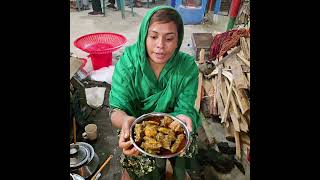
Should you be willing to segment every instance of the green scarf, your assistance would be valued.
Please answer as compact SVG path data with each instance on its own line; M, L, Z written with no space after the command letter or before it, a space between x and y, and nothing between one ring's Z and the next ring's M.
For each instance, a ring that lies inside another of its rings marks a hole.
M197 96L198 78L198 68L193 57L185 53L179 51L183 40L183 25L181 22L181 28L182 32L178 32L178 46L173 54L160 73L159 80L156 77L150 65L147 57L146 44L145 45L150 20L151 16L157 11L161 9L175 9L168 6L157 6L149 11L145 16L141 24L138 39L136 43L126 48L124 53L120 58L116 65L112 79L112 84L109 99L110 108L117 108L123 110L128 114L133 116L138 117L146 113L155 112L162 112L171 114L175 116L179 114L183 114L191 118L193 122L193 130L197 129L200 125L200 120L198 112L194 109L195 100ZM181 16L180 19L182 23Z

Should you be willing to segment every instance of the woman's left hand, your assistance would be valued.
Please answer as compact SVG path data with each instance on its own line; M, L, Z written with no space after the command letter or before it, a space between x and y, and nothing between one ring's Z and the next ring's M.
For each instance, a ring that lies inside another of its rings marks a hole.
M190 132L192 132L192 121L188 116L181 114L180 114L176 116L177 118L186 123L187 127Z

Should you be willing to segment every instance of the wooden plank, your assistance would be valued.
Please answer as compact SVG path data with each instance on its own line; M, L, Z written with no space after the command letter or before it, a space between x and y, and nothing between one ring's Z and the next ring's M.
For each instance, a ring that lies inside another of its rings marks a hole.
M204 58L205 54L205 49L201 49L199 53L199 64L201 64L205 63L205 56Z
M248 47L249 55L250 57L250 38L246 38L247 45ZM250 60L250 59L251 58L247 59Z
M225 136L227 140L232 139L236 138L235 137L234 134L235 136L234 126L233 128L233 123L230 123L229 127L226 127L225 125Z
M231 96L233 91L232 92L233 81L231 81L230 86L228 88L228 95L227 100L226 102L224 111L222 117L222 121L221 121L222 123L226 122L226 120L229 110ZM238 126L237 127L238 129Z
M242 51L243 51L245 59L250 59L250 56L247 43L245 39L245 37L240 37L240 46Z
M237 58L243 62L243 63L249 67L250 67L250 61L247 60L242 54L243 53L237 53Z
M202 85L203 75L200 71L199 73L198 78L198 86L197 97L195 103L195 108L198 112L200 108L201 99L202 89Z
M240 119L240 113L235 101L234 96L234 95L233 93L230 100L231 102L231 104L233 111L234 112L237 119ZM225 79L225 84L229 87L230 86L228 81Z
M203 79L203 85L206 95L210 96L209 95L210 91L212 91L213 87L211 83L211 80L207 79Z
M240 132L234 131L235 142L236 146L236 156L238 159L239 161L241 158L241 143L239 133Z
M245 133L241 132L240 135L240 137L242 144L245 144L250 146L250 137Z
M217 104L218 110L218 114L221 115L222 115L222 114L224 110L224 106L221 96L220 91L221 89L220 84L222 83L219 83L219 76L220 75L216 76L216 95L215 93Z
M242 68L240 63L236 60L236 57L233 57L235 58L231 61L230 62L232 74L234 80L235 86L239 89L248 89L247 79L246 78L243 72L242 73Z
M240 108L242 114L244 114L250 109L248 99L242 89L237 89L233 87L232 86L234 93L235 93L237 102Z
M249 130L249 126L247 121L244 115L241 114L240 117L240 121L239 126L241 131L246 132L250 131Z
M249 73L250 71L250 67L249 67L245 65L241 65L242 71L245 73ZM238 58L237 57L237 59L238 59Z
M212 102L211 108L213 109L210 109L210 113L211 113L216 116L217 115L218 115L217 103L215 94L216 88L216 83L215 78L211 78L212 91L209 92L210 100L211 104Z

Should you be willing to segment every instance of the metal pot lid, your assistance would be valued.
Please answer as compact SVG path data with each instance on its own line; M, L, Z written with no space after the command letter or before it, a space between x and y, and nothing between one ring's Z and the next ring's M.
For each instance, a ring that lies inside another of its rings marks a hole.
M84 147L77 144L71 144L70 147L70 166L71 168L80 166L84 164L88 160L89 156L89 154L88 150Z

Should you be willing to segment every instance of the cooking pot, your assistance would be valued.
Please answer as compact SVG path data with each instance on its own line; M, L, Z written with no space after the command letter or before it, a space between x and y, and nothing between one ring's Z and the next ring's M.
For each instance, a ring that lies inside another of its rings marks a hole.
M96 171L98 167L99 163L99 159L93 148L90 144L83 142L77 142L75 145L74 143L70 144L70 168L71 172L79 175L86 179L87 178L93 175Z

